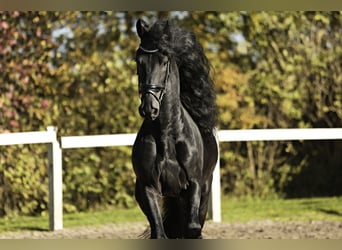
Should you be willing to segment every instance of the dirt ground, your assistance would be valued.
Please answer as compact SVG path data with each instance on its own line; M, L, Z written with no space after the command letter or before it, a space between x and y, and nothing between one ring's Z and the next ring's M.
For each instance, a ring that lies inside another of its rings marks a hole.
M203 231L203 238L206 239L342 239L342 222L321 221L303 222L281 222L267 221L240 223L215 223L208 221L205 225ZM0 239L138 239L139 237L146 228L147 224L143 222L127 223L109 224L97 226L88 226L68 228L54 232L42 231L36 231L32 230L17 232L11 232L0 234Z

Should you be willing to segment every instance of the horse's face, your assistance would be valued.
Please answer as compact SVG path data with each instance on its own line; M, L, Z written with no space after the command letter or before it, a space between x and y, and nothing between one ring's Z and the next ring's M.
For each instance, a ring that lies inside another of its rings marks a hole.
M147 50L142 47L140 47L137 52L137 56L136 60L137 64L137 70L139 82L139 92L141 96L141 104L139 108L139 112L142 117L152 120L154 120L159 116L160 108L163 98L165 89L165 85L168 77L169 66L169 62L168 58L155 50Z
M168 28L167 24L157 32L155 32L156 27L148 25L145 21L139 19L136 24L137 32L140 38L141 42L139 49L137 51L136 56L137 70L139 82L139 92L141 96L141 104L139 108L140 115L145 118L152 120L155 120L159 115L160 110L169 73L169 58L161 53L158 49L157 44L163 34Z

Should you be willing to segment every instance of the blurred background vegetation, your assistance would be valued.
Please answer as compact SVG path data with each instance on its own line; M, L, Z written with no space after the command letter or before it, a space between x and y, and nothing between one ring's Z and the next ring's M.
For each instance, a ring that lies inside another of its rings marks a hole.
M194 31L203 45L213 68L212 74L216 82L217 102L219 109L219 129L297 128L342 127L342 12L154 12L0 12L0 133L44 130L51 124L59 128L59 136L137 132L142 121L138 114L137 80L134 57L139 41L135 31L135 22L140 16L150 20L162 17L170 17L177 20L181 27ZM221 173L223 193L237 197L305 197L342 195L342 141L276 141L272 142L242 142L221 144ZM63 191L65 212L84 211L108 206L129 207L134 205L134 177L130 157L131 147L63 150ZM39 215L47 212L48 199L47 170L47 145L3 146L0 150L0 217L16 214Z

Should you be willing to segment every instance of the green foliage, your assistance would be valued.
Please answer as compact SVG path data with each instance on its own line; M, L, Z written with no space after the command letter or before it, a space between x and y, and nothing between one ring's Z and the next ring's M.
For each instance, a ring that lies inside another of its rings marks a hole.
M51 49L55 46L52 42L49 32L53 18L52 13L42 12L31 12L27 13L13 12L6 12L1 14L0 45L1 62L0 60L1 75L0 96L0 132L38 130L43 130L57 118L49 109L52 105L51 98L54 94L51 88L52 84L52 71L49 67ZM5 215L20 212L27 214L34 213L39 213L47 209L47 160L46 147L34 145L32 146L20 146L2 147L0 153L0 189L1 197L0 215ZM47 18L52 21L46 22Z
M1 151L0 166L1 185L0 192L1 196L0 205L0 215L16 214L19 211L25 214L36 213L41 213L47 210L48 198L47 168L47 153L42 153L46 147L40 145L26 146L22 146L12 146ZM7 156L3 156L5 152ZM32 157L33 153L36 157Z
M139 42L134 30L135 20L143 15L148 18L174 16L179 19L180 26L193 30L203 45L213 67L213 74L216 84L220 129L342 127L342 107L341 31L342 17L341 12L181 12L41 12L2 12L0 19L0 67L1 71L0 98L0 132L9 132L43 130L49 125L58 126L60 136L137 132L141 122L137 109L139 103L134 56ZM256 196L260 197L285 196L341 195L341 142L290 142L277 142L221 143L221 169L224 192L240 196ZM119 148L63 150L64 210L70 212L87 210L102 206L116 206L129 207L133 205L134 177L130 160L131 148ZM0 215L22 214L45 214L47 209L46 145L1 147L0 155Z
M4 72L1 76L3 82L0 86L0 112L1 116L0 131L18 131L45 130L47 126L53 124L59 128L59 135L103 134L132 132L136 131L141 121L137 113L139 99L137 95L134 56L137 40L126 20L132 19L127 13L67 12L6 12L2 15L1 26L0 50L4 58L0 63ZM92 208L102 205L132 206L133 200L133 187L134 181L129 148L111 148L107 149L72 150L65 151L63 159L64 209L70 212ZM30 148L27 152L19 148L7 147L1 149L0 182L0 192L4 193L10 198L2 200L1 215L8 215L12 213L35 214L46 211L47 198L46 147L40 147L36 152ZM35 172L39 181L33 183L32 175L34 163L40 170Z
M340 60L341 56L341 24L342 20L340 12L243 12L239 13L217 13L216 22L221 21L212 31L221 35L214 55L219 55L220 65L225 65L226 74L219 73L216 81L218 89L218 103L220 110L220 127L238 129L244 128L341 127L342 123L341 102L342 89ZM302 196L342 194L337 189L342 175L339 165L342 160L338 153L342 143L332 142L324 144L316 142L249 142L225 145L223 151L222 159L225 164L222 171L225 190L240 195L254 195L264 197L275 195ZM330 172L325 172L326 181L322 181L322 173L327 164Z
M130 148L119 147L121 148L92 149L88 149L65 151L64 156L64 177L64 199L73 201L72 204L68 203L65 204L65 211L72 212L78 210L82 211L99 206L104 206L131 207L134 203L133 197L134 187L134 176L130 160Z

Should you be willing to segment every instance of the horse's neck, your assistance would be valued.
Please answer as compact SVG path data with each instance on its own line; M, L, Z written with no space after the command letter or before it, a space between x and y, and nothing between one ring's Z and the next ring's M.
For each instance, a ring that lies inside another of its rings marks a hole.
M180 87L178 69L175 61L171 61L170 70L171 73L167 83L166 84L166 88L164 98L161 104L160 111L159 119L160 125L161 130L167 135L171 133L171 134L176 135L181 133L183 125L184 113L183 107L181 103L180 96Z
M161 108L159 118L160 126L161 130L165 132L166 134L170 133L175 134L180 133L183 127L183 119L184 111L180 100L178 96L173 96L169 94L165 96L163 101L165 101L161 106Z

